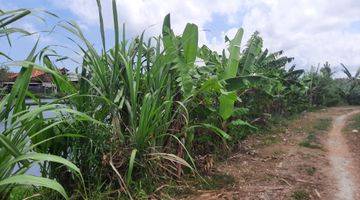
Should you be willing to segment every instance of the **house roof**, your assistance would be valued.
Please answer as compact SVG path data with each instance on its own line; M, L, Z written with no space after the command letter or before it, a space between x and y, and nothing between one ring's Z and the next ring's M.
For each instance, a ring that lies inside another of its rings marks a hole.
M45 72L40 70L34 69L32 70L31 79L33 81L42 81L47 82L51 81L51 76ZM6 78L10 81L15 81L16 78L20 75L19 73L9 72L8 73L8 78ZM62 68L58 70L63 74L68 74L66 73L70 70L65 69L67 68Z
M45 74L45 72L35 69L32 70L31 78L36 78L40 76ZM8 78L11 79L16 79L19 75L19 73L17 73L9 72L8 74Z

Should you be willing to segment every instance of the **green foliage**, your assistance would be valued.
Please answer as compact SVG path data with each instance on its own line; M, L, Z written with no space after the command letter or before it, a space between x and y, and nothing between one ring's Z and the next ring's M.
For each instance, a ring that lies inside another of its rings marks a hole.
M11 191L16 185L24 185L46 187L58 192L65 200L69 198L63 187L57 181L47 178L32 176L24 174L30 167L38 163L42 165L50 162L54 162L67 167L78 175L83 184L82 177L80 170L72 163L62 157L48 154L34 153L43 145L54 138L48 137L47 133L61 124L69 122L61 117L69 117L68 120L73 120L72 113L79 113L69 108L61 108L61 105L51 104L30 109L25 103L25 97L36 98L27 89L29 84L30 78L34 65L25 65L20 64L22 67L18 77L10 93L4 96L0 102L0 108L2 112L0 116L0 122L5 126L0 135L0 198L4 199L8 198ZM10 34L19 33L30 35L27 31L17 28L9 27L12 23L30 14L31 10L21 9L10 11L0 11L0 37L6 37L10 46L11 45ZM37 42L26 59L27 63L33 61L42 53L36 54ZM51 111L61 113L52 119L44 119L43 113L47 111ZM55 137L71 137L71 134L63 134ZM0 52L0 55L10 60L12 59ZM6 69L1 72L7 73ZM56 72L48 71L57 75Z
M305 170L308 175L313 176L315 173L317 169L314 167L307 167Z
M299 190L294 191L291 196L292 199L295 200L310 200L311 198L309 194L306 190L301 189L297 189Z
M320 131L324 131L329 130L330 126L331 126L332 120L331 118L322 118L318 119L314 124L314 127L313 128Z
M317 118L312 127L311 126L309 131L310 131L307 136L307 137L302 140L299 144L299 145L304 147L311 148L321 149L322 147L316 135L325 131L329 130L332 122L332 119L330 118L319 118L318 120Z
M8 72L9 69L6 67L0 67L0 82L6 81Z
M10 92L0 102L1 113L0 118L5 125L5 129L0 135L0 186L0 192L7 198L15 183L35 185L51 188L59 193L58 197L70 198L66 195L71 193L71 198L106 198L103 193L110 192L109 196L116 198L145 198L155 190L157 185L166 181L174 181L186 173L199 174L193 156L223 151L259 128L267 126L272 116L286 116L303 111L313 106L330 106L341 102L343 95L350 101L358 89L353 78L349 89L343 90L332 77L331 68L327 62L322 69L308 72L287 65L294 59L283 55L283 51L271 52L263 48L263 41L258 32L254 33L248 41L244 49L240 49L243 37L244 30L240 28L233 39L225 38L229 48L220 54L206 46L198 47L199 39L198 27L194 24L188 23L181 35L176 35L171 27L170 14L164 18L161 36L146 38L144 33L132 39L127 39L124 25L120 29L116 1L112 0L114 28L113 44L109 49L108 36L105 32L101 2L97 0L100 32L101 50L95 48L75 22L62 22L58 25L69 33L83 59L79 72L79 82L75 84L57 70L54 52L47 48L37 51L38 41L24 61L12 63L8 66L22 66L19 76ZM34 69L48 73L58 90L58 96L53 102L30 109L25 103L25 98L33 98L35 102L40 102L28 89L31 74ZM26 9L10 12L1 12L0 17L5 17L5 26L2 22L0 29L9 26L8 20L15 21L29 14ZM40 163L42 177L34 177L24 174L35 163ZM301 145L312 147L316 137L310 134ZM25 34L27 32L17 29L7 29L0 36L6 36L15 31ZM319 122L317 129L325 130L329 121ZM44 116L45 111L54 113L54 117L48 118ZM269 143L277 142L278 138L270 136ZM17 164L20 170L14 170Z
M358 114L354 115L351 119L350 122L347 127L348 130L351 131L355 129L356 130L360 130L360 114Z
M307 93L311 105L320 106L333 106L338 104L342 102L342 98L341 91L336 82L332 77L333 73L328 63L325 63L323 67L319 69L319 68L315 69L314 67L305 75L304 80L306 82L308 89Z
M350 105L360 105L360 69L359 67L357 71L353 76L351 73L345 65L341 63L343 73L346 75L347 79L340 87L341 87L342 93L346 100Z

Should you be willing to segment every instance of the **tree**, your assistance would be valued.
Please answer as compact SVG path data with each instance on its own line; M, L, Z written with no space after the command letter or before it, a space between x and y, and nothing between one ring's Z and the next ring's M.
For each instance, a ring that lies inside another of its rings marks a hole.
M6 67L0 67L0 82L6 81L8 72L8 68Z

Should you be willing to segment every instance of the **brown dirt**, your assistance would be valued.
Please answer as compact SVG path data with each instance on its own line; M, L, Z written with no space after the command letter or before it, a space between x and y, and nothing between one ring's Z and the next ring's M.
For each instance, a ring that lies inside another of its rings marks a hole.
M220 172L234 177L235 181L232 185L228 185L222 189L216 190L199 190L194 194L185 198L186 199L208 200L209 199L242 199L247 200L264 199L264 200L281 199L360 199L357 193L358 183L359 178L356 173L360 162L360 148L357 147L360 141L360 136L355 139L353 135L347 135L345 138L341 132L349 113L354 114L354 111L360 109L355 107L336 107L309 113L302 114L299 118L290 123L287 128L279 129L277 134L257 135L252 136L245 140L240 145L239 152L231 156L224 162L216 163L216 170ZM313 126L316 121L325 118L329 118L333 119L333 124L328 131L324 130L315 130ZM316 144L315 148L310 148L299 145L311 132L315 132L315 138Z
M345 127L346 121L348 117L359 112L359 110L357 110L347 114L339 116L335 118L333 123L333 127L329 134L327 147L328 151L331 168L332 175L336 180L337 190L335 193L335 197L338 199L350 200L359 199L360 195L358 189L360 185L357 183L358 177L356 177L358 167L357 167L350 150L345 136L342 133L343 128Z

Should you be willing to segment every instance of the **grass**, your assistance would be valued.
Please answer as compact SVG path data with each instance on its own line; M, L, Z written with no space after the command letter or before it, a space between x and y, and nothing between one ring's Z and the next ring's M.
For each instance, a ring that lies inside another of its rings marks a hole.
M358 130L360 133L360 114L357 114L353 116L349 121L348 126L347 124L346 130L351 132L353 130Z
M316 149L320 149L322 148L320 144L319 145L318 140L315 133L309 133L307 137L302 141L299 144L300 146L308 148Z
M276 144L280 143L281 139L278 135L274 135L268 134L270 135L266 135L263 139L262 137L262 145L267 146L274 144Z
M317 119L313 126L314 129L318 131L325 131L329 130L330 126L331 126L332 120L331 118L319 118L321 119Z
M303 147L314 149L319 149L323 148L321 146L317 144L313 144L312 142L305 140L299 143L299 145Z
M322 147L322 146L319 142L318 137L317 139L317 134L324 132L329 130L332 123L332 119L330 118L318 118L312 125L308 125L307 128L309 132L306 138L302 140L299 144L299 146L315 149L321 149Z
M310 195L306 190L300 189L298 189L294 191L291 196L292 200L310 200L311 198L310 199Z
M36 190L31 186L16 186L18 187L14 187L10 194L9 199L14 200L21 200L27 197L34 196L36 194Z
M305 170L308 175L313 176L315 173L317 169L314 167L307 167Z
M310 165L302 165L300 166L299 167L299 172L305 172L307 175L312 176L316 173L317 170L316 167L314 167Z
M235 178L227 174L221 173L216 173L209 176L205 176L201 179L194 177L189 177L185 179L185 180L187 184L182 186L180 186L176 183L171 184L164 188L165 189L161 192L169 196L174 198L178 198L183 196L187 196L190 194L194 193L199 190L218 190L224 188L231 185L235 183Z

